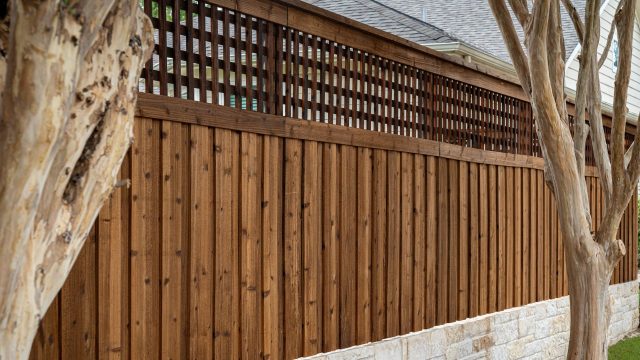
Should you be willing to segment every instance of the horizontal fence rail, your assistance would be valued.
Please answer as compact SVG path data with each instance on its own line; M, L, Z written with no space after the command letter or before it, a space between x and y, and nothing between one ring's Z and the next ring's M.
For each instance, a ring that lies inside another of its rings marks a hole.
M147 1L143 2L145 11L153 20L156 45L153 57L146 66L141 78L140 89L145 92L227 106L253 111L413 137L424 138L480 149L526 155L541 156L530 104L526 101L473 85L318 36L204 1ZM586 151L586 164L595 165L589 140ZM633 133L628 133L627 146L633 139Z

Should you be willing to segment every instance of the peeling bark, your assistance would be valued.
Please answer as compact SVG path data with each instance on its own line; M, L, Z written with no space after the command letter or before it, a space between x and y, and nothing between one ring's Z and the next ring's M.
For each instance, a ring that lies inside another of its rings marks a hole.
M12 2L7 16L0 26L0 162L4 165L0 177L0 265L0 359L27 359L39 321L64 282L102 205L116 184L118 170L132 139L133 117L140 71L153 50L152 26L135 1L116 0L96 2L69 1L60 3L53 1L32 2L16 0Z

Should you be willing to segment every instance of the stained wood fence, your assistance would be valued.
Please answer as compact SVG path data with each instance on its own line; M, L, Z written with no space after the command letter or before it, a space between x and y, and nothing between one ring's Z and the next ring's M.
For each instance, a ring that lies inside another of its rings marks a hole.
M131 189L118 189L106 205L65 286L47 314L38 333L32 358L217 358L292 358L354 345L567 294L565 263L554 200L544 181L540 158L476 151L431 141L387 135L371 140L366 131L285 119L278 123L257 117L247 117L243 111L205 105L194 106L185 100L142 97L135 129L136 141L120 175L133 181ZM630 206L619 232L629 251L615 271L613 283L635 280L637 232L636 209ZM596 229L601 216L602 194L592 167L588 179ZM329 129L333 134L332 140L321 140Z
M158 359L217 359L292 358L359 344L568 294L562 241L553 196L545 185L528 106L517 86L393 37L295 1L252 0L239 2L156 2L144 2L158 31L157 61L148 64L144 85L148 94L140 94L134 131L136 140L121 169L121 178L131 179L131 188L118 188L103 209L65 285L41 323L33 348L31 359ZM629 250L613 275L612 283L636 280L637 208L629 206L618 234ZM594 167L587 167L587 179L596 230L601 219L603 200ZM342 55L342 66L321 55L309 65L309 51L285 51L293 46ZM252 62L234 61L235 49L248 49ZM334 72L333 76L308 77L310 65L313 74ZM268 47L279 39L291 46ZM284 66L266 67L280 58Z

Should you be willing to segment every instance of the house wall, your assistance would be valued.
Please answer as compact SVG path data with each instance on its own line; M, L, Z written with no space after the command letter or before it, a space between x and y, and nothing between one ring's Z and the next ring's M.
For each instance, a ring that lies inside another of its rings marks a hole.
M633 54L631 74L628 99L628 105L629 111L633 114L638 114L640 111L640 28L636 19L634 29L633 50ZM600 70L602 102L611 106L613 102L614 83L615 79L614 60L614 46L612 45L610 49L605 62ZM619 0L607 0L601 10L601 27L598 53L600 57L606 44L607 38L611 25ZM579 63L577 57L580 49L576 48L570 56L566 70L566 86L575 92L577 82Z
M377 359L393 360L398 359L461 359L465 360L478 359L564 359L567 351L570 325L569 298L566 296L561 298L540 302L491 314L444 325L430 329L380 341L307 358L311 360ZM633 282L610 286L610 303L612 314L609 330L609 343L613 344L638 327L638 284Z

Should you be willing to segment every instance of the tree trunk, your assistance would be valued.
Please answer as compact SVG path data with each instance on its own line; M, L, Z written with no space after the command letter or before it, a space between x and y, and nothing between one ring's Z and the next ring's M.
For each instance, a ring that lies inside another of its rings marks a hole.
M570 252L565 249L567 256L567 269L570 299L570 313L571 317L570 328L570 338L567 358L572 360L607 359L608 337L608 327L610 315L608 289L613 268L606 259L604 252L600 251L580 263L574 259L569 259Z
M67 1L47 0L38 1L12 0L8 14L0 21L0 187L0 360L24 360L28 358L38 324L65 281L103 204L116 184L121 163L133 139L133 122L140 70L153 51L153 34L152 23L139 7L138 0Z

